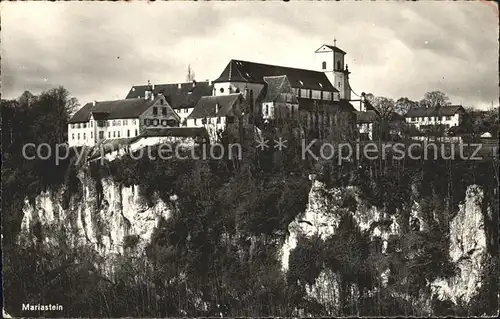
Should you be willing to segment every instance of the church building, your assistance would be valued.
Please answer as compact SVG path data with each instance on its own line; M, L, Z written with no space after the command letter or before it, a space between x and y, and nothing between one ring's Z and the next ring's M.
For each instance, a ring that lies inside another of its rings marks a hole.
M278 128L285 124L301 128L305 133L326 134L334 127L340 127L339 119L347 118L348 124L355 127L357 113L363 111L363 100L351 100L351 88L349 82L350 71L345 63L345 52L336 46L335 40L333 45L324 44L315 51L316 68L312 70L232 59L214 81L154 85L150 83L132 87L124 100L93 103L88 103L70 120L69 143L73 146L92 145L104 139L134 136L141 133L144 127L172 127L172 126L205 128L215 138L231 124L252 125ZM89 126L98 120L99 116L99 127ZM109 129L114 125L122 127L118 130ZM359 102L359 107L355 108L351 102ZM147 118L148 111L153 115L152 119Z

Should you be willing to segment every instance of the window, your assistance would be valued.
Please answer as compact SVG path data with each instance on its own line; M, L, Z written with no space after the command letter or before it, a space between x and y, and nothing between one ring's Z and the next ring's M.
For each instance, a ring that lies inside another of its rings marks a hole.
M224 89L222 87L220 90L220 93L224 93Z
M123 126L128 125L128 120L123 120L123 125L125 125Z
M83 138L85 141L86 137L86 133L83 133Z
M90 123L90 127L93 127L93 122L95 121L91 120Z
M86 128L87 127L87 123L83 123L83 128Z
M311 90L312 92L312 98L315 99L321 99L322 93L322 91L316 90Z
M130 130L127 130L127 137L130 137Z
M144 125L148 126L149 124L148 119L144 119Z
M416 121L416 118L414 117L410 120L415 121Z
M309 90L309 98L312 98L312 90Z
M162 115L166 116L167 114L167 108L166 107L162 107Z
M189 111L189 109L187 107L185 110L184 108L184 113L188 113Z
M73 132L72 134L72 138L74 141L75 137L75 134Z
M139 135L138 134L137 128L135 131L135 136Z
M153 107L153 116L157 116L158 114L158 107Z
M80 124L78 124L80 123L76 124L76 128L80 128Z
M93 132L90 133L90 137L92 140L93 136Z
M324 62L326 61L322 62L322 69L325 70L326 70L326 62Z
M153 126L158 126L159 125L159 121L160 120L156 119L151 120L153 121Z
M197 119L194 119L194 125L197 125Z
M117 131L117 137L120 138L120 131Z
M202 124L207 124L207 119L205 118L202 119Z
M103 139L104 137L104 132L103 131L99 131L99 139Z
M117 137L116 136L116 132L114 130L113 132L113 138Z
M447 120L449 120L447 121L451 120L451 116L447 116L446 119Z
M108 132L108 138L111 138L111 132Z
M80 133L78 133L77 136L78 140L80 140Z
M266 117L269 113L269 105L266 104L265 109L265 115Z
M221 118L219 117L218 116L216 121L218 124L221 123Z
M340 61L337 61L337 70L341 70L341 65Z
M161 123L162 126L167 126L167 120L162 120Z
M160 101L161 106L162 105L164 105L164 100L162 98Z

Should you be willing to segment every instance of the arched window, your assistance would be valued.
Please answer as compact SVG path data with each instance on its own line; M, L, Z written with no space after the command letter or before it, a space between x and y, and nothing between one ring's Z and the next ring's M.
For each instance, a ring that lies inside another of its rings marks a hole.
M322 69L325 70L326 68L326 63L324 60L322 63Z
M337 70L341 70L341 65L340 61L337 61Z

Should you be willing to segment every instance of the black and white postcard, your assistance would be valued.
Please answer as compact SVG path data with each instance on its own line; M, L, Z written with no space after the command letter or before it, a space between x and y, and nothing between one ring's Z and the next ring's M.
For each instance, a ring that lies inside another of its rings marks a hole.
M1 2L1 177L3 318L328 317L497 317L499 310L499 6L493 1L471 1L57 1Z

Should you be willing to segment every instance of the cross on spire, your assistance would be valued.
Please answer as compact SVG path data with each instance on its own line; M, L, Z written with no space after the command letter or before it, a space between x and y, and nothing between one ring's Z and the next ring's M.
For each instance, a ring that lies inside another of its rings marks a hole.
M334 46L336 46L336 43L337 41L335 37L333 41L334 42Z

